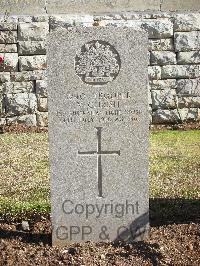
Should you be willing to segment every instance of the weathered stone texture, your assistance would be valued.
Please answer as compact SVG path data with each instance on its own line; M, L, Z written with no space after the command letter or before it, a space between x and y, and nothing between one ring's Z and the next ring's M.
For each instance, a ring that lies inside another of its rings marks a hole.
M125 0L107 1L99 1L90 0L84 1L78 0L80 1L62 0L51 0L47 2L47 9L49 14L58 14L67 13L71 14L78 13L84 13L88 14L115 12L128 11L132 10L136 11L153 10L160 10L160 0L141 0L129 1Z
M0 44L0 53L17 53L17 45L15 44Z
M196 31L200 30L200 14L198 13L191 13L187 14L188 13L184 14L179 14L175 15L174 28L175 31L184 31L182 32L191 31Z
M162 0L161 3L161 11L192 11L196 11L200 10L200 4L199 0Z
M47 97L47 84L46 80L40 80L36 81L36 94L40 96L41 97Z
M34 22L30 23L21 23L19 24L18 35L18 40L21 41L44 41L49 31L49 26L47 22Z
M47 15L39 15L29 16L25 16L21 15L23 16L18 16L18 21L21 22L29 23L32 22L48 22L49 18L50 17L46 14Z
M177 95L185 97L199 96L200 60L200 16L199 12L154 12L150 11L140 12L135 12L130 10L126 12L113 12L114 8L111 13L97 14L52 14L54 15L41 14L13 16L0 16L0 84L1 90L9 90L16 94L27 91L31 85L31 90L38 98L47 98L46 69L46 41L49 30L53 31L59 28L67 28L77 26L91 27L94 25L99 26L128 27L132 27L136 29L144 29L148 32L149 40L149 90L153 91L158 90L172 90L176 89ZM16 0L18 5L12 5L16 12L29 10L30 11L38 9L32 6L31 0L29 0L20 8L23 0ZM41 103L38 100L37 110L48 110L38 105ZM4 8L6 1L1 0L0 6ZM148 104L152 105L151 93ZM6 65L1 59L5 57ZM33 1L36 5L38 1ZM185 2L180 5L184 6ZM167 4L164 2L162 6ZM43 114L46 112L38 112ZM199 100L197 97L195 101ZM187 104L180 106L186 106ZM158 108L164 108L163 106Z
M19 42L18 46L19 48L19 55L45 55L46 53L46 42L42 41L35 41L29 42L25 41L27 42Z
M175 109L173 110L162 110L160 109L153 112L153 123L156 124L174 124L186 121L193 121L197 120L198 114L198 109L196 108L191 108L189 109L185 108L183 109L179 109L179 111Z
M36 116L35 114L31 114L27 115L24 115L20 116L10 117L6 118L6 123L7 125L18 124L23 124L27 126L35 126L37 125Z
M161 67L159 66L149 66L148 70L149 78L150 80L154 79L156 80L161 79Z
M46 13L45 6L45 0L5 0L1 0L0 5L0 14L3 15L7 12L11 15L16 15L20 14L21 15L44 14Z
M4 59L4 64L2 61L0 64L0 71L3 72L17 71L18 69L18 53L0 53L0 57Z
M16 72L12 72L10 75L11 81L21 82L24 81L28 81L41 80L46 78L46 71L44 70L36 70L34 71L28 71Z
M17 94L6 94L5 99L5 101L7 109L7 115L10 116L17 116L25 114L32 114L36 112L37 108L37 101L36 97L34 93L19 93Z
M0 31L16 31L17 29L17 23L13 22L1 22L0 25Z
M12 32L8 31L0 31L0 41L1 45L3 43L9 44L9 43L13 44L11 43L17 43L17 32L15 31L10 31Z
M48 113L46 112L37 112L36 116L37 118L37 126L40 127L47 127L48 125Z
M19 59L19 65L20 71L24 71L39 70L45 70L47 66L46 60L46 56L44 55L38 55L34 56L20 56Z
M198 78L200 75L200 65L169 65L167 66L163 66L162 69L162 78L165 79L172 78L172 79L176 78L180 79L181 78Z
M4 103L4 99L2 91L2 87L0 85L0 115L3 116L4 116L5 112Z
M151 60L151 65L171 65L176 64L176 54L174 52L166 51L152 51L151 53L151 57L150 62Z
M160 20L152 20L141 22L141 26L145 31L146 29L149 35L149 38L165 38L172 37L173 35L173 23L168 19L164 19Z
M181 79L177 80L177 93L178 95L187 96L200 96L200 80L199 78L197 79Z
M34 92L34 85L32 81L28 81L30 82L7 82L3 84L3 92L6 93L10 94L12 93L16 94L17 93L30 92L28 93L33 92Z
M2 118L4 117L0 118L0 126L5 126L6 124L6 118Z
M175 50L178 51L182 51L199 50L200 48L200 31L193 31L191 32L182 32L176 33L174 34L175 42Z
M10 72L0 72L0 86L2 82L3 83L10 81Z
M149 38L153 39L164 38L169 38L173 36L173 23L168 19L156 20L158 19L150 19L148 20L141 20L143 21L137 20L133 20L123 21L113 20L101 21L100 26L108 26L123 27L121 26L128 27L133 27L137 29L141 28L148 32L148 34Z
M153 90L161 90L172 89L176 89L177 87L177 83L176 79L166 79L164 80L149 80L149 85L152 91Z
M47 112L48 111L47 98L38 97L38 108L39 112Z
M152 109L155 110L160 108L163 109L175 109L177 105L176 92L176 90L172 89L166 89L164 90L152 90Z
M183 52L179 52L177 58L178 65L179 64L200 64L200 49L199 51Z
M192 108L199 107L200 109L200 97L196 97L192 96L194 97L179 97L178 100L178 107L181 108Z
M74 26L92 26L94 22L94 19L92 15L80 15L76 14L78 15L58 15L50 16L50 29L53 30L59 28L66 28Z
M171 38L167 39L150 39L149 42L149 51L174 51L174 48L173 39Z

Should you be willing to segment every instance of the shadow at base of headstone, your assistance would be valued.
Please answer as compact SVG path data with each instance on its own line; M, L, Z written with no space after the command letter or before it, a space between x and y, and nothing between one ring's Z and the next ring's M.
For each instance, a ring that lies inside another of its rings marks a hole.
M13 231L4 229L0 229L0 239L7 239L11 240L14 239L18 239L22 242L26 243L42 245L52 245L52 243L51 234L33 233L29 232L17 231Z
M155 199L150 199L150 223L151 227L154 226L159 226L171 224L187 224L191 223L200 222L200 199L185 199L181 198L171 199L157 198L153 198Z
M133 222L128 228L121 232L113 243L114 248L115 247L123 247L127 252L124 254L127 256L132 255L132 251L133 249L137 250L137 255L141 256L144 260L151 261L151 264L156 266L160 260L162 260L163 257L159 249L159 245L156 243L151 244L143 240L148 239L149 227L149 214L148 212L136 218ZM123 256L123 253L118 255Z

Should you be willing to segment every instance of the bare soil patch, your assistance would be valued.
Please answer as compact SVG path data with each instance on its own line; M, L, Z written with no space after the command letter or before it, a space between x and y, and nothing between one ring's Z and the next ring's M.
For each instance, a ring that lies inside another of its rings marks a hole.
M39 221L32 224L28 233L21 229L19 224L0 224L0 266L11 265L21 266L36 265L97 265L133 265L137 266L156 265L181 265L200 266L200 223L178 224L174 224L151 227L150 237L146 241L132 244L114 243L96 243L89 242L82 244L70 244L63 248L51 247L51 224L49 219L44 219L43 221Z

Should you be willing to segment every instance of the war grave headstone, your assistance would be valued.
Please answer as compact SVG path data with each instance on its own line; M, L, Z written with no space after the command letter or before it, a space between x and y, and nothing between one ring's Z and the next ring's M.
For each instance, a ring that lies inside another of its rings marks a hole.
M49 37L47 59L48 57L48 83L49 127L52 213L53 235L53 245L63 245L69 242L96 241L125 241L130 242L144 239L148 235L149 219L148 168L148 133L149 123L147 77L147 32L130 28L73 27L68 29L60 29L52 32Z

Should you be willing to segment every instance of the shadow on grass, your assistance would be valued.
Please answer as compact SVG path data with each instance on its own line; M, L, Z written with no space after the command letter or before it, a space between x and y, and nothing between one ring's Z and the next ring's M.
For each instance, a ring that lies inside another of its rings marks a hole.
M176 224L181 224L196 223L200 222L200 199L180 199L182 198L174 199L164 199L159 198L155 199L150 199L150 225L153 226L159 226L171 224L175 223Z

